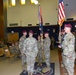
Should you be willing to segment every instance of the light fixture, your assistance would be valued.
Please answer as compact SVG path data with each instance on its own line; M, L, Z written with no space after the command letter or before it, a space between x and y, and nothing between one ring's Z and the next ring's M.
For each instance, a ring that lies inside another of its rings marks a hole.
M11 6L15 6L16 4L16 0L11 0Z
M9 0L10 4L10 6L16 6L16 0ZM38 0L30 0L31 2L32 3L36 5L38 4ZM20 4L22 5L26 4L26 0L20 0Z
M34 3L34 0L31 0L31 3Z
M36 5L39 3L37 2L39 1L35 0L34 3Z
M31 3L33 3L37 5L38 4L38 0L31 0Z
M21 5L24 5L26 1L24 0L20 0Z

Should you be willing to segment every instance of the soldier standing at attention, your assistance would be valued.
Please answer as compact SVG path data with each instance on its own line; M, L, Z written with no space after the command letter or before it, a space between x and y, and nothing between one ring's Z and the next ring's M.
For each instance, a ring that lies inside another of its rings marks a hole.
M74 75L74 68L75 54L75 38L73 34L71 32L71 28L72 28L71 24L65 24L64 31L65 29L66 34L64 38L64 41L63 41L61 46L63 50L63 54L65 59L64 58L64 62L63 62L67 71L69 75Z
M26 57L26 56L23 51L23 45L24 41L26 38L27 32L25 31L22 32L23 36L20 38L19 43L19 47L21 55L22 61L22 67L24 71L25 69Z
M38 65L41 66L42 66L42 50L41 39L41 38L39 34L37 43L38 47Z
M37 41L33 36L33 31L31 29L29 32L29 36L24 42L24 47L23 48L25 49L23 49L26 55L27 68L28 74L29 75L33 75L34 69L35 59L37 56L38 50L37 45Z
M50 49L51 41L49 35L49 33L47 32L43 35L45 36L44 43L44 55L45 61L47 65L47 67L50 71Z

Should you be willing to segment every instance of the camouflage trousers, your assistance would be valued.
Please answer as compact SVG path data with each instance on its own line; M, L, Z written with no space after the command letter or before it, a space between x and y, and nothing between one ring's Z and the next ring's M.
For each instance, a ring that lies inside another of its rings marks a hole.
M44 57L47 67L49 67L50 68L50 50L49 51L46 50L46 51L44 51ZM47 52L46 51L47 51Z
M28 73L33 73L34 71L35 58L35 57L30 56L26 56L27 68Z
M74 61L76 60L72 59L67 58L69 57L63 56L63 62L67 71L69 75L74 75Z
M41 64L43 59L42 58L42 50L39 50L38 55L38 63Z
M26 62L26 55L24 53L22 56L21 54L22 62L23 67L24 66Z

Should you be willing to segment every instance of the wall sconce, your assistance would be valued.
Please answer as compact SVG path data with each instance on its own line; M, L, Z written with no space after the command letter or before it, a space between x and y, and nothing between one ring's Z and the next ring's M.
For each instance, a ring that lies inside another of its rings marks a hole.
M34 0L31 0L31 3L34 3Z
M16 1L18 0L9 0L10 7L11 6L16 6ZM32 3L36 5L38 4L38 0L30 0L31 2ZM23 5L27 4L26 3L26 0L20 0L20 4Z
M36 5L39 3L37 2L39 1L35 0L34 3Z
M11 6L15 6L16 4L16 0L11 0Z
M20 0L21 5L24 5L26 1L24 0Z
M36 6L38 4L38 0L31 0L31 3L34 3Z

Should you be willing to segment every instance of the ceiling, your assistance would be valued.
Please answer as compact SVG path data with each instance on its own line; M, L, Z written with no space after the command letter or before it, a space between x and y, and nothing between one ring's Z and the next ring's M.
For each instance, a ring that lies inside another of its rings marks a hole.
M76 20L76 0L63 0L65 8L65 11L66 19L69 18L74 18L72 19Z

